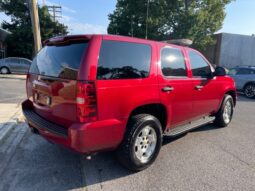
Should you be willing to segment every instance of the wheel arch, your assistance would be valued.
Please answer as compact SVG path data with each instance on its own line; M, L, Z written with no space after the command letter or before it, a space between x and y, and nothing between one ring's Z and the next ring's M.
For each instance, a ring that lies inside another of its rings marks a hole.
M234 106L236 106L237 96L236 95L236 91L234 90L230 90L226 91L224 95L230 95L233 99L234 103ZM223 98L221 103L221 105L224 100L224 98Z
M0 66L0 72L2 68L7 68L8 72L10 73L11 72L10 69L7 65L2 65L4 66Z
M244 90L246 86L250 84L254 84L255 86L255 81L249 81L245 83L242 89L243 90Z
M132 116L139 114L149 114L155 116L160 122L162 127L162 131L164 131L166 129L167 119L167 112L166 108L163 104L159 103L153 103L149 104L141 105L135 108L131 111L129 115L128 120L129 121Z

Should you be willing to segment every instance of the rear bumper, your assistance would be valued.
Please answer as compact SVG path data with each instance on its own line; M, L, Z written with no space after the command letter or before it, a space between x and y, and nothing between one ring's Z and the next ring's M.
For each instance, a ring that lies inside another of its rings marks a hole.
M50 141L64 146L75 151L82 153L91 153L103 150L108 150L115 149L120 143L124 135L125 127L126 120L111 119L99 121L88 123L73 123L70 127L66 128L49 121L47 119L43 118L34 111L32 101L27 100L22 103L22 110L28 124L30 128L35 128L39 131L40 135Z

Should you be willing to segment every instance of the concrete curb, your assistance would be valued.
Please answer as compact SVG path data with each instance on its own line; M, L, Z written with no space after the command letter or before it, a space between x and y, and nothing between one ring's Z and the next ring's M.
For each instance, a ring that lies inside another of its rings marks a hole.
M5 124L0 125L0 142L1 144L4 140L14 128L16 126L20 123L24 121L24 119L23 115L21 111L20 105L19 103L19 107L18 109L14 114L8 121L9 122L3 123Z
M0 78L5 79L5 78L8 79L14 79L25 80L26 79L26 75L19 75L5 74L0 74Z

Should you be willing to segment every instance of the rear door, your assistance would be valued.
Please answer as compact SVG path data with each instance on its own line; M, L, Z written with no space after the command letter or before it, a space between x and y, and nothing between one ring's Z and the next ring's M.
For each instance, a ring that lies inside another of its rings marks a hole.
M16 58L10 58L6 60L8 61L7 62L10 67L11 72L13 72L17 73L21 71L21 69L20 60Z
M40 51L34 59L30 68L27 82L28 96L33 102L34 109L38 114L52 122L68 127L72 122L77 121L76 114L76 91L77 77L79 69L88 46L88 40L78 40L72 39L74 40L64 40L53 44L47 45Z
M160 95L162 103L167 107L168 118L167 127L171 126L172 127L185 123L189 121L191 117L192 107L192 81L189 75L186 61L185 60L182 48L176 47L164 46L166 47L160 47L159 51L160 53L160 64L159 75L158 79L159 81Z

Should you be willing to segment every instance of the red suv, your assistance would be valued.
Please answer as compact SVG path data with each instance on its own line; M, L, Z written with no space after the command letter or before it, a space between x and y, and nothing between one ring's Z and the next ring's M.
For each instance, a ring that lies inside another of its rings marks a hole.
M23 113L32 131L39 134L51 142L63 145L80 153L89 154L101 151L116 149L119 161L126 167L133 170L142 170L149 166L156 158L160 150L163 135L175 136L207 123L213 122L220 126L226 126L230 123L233 113L233 109L236 103L236 90L234 82L231 78L225 75L225 70L219 67L214 69L206 59L197 51L193 49L172 44L128 37L108 35L76 35L53 38L46 41L44 46L34 59L29 71L26 82L28 99L22 103Z

